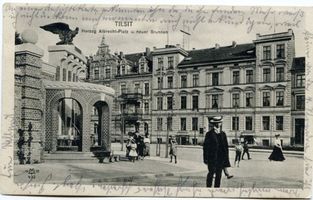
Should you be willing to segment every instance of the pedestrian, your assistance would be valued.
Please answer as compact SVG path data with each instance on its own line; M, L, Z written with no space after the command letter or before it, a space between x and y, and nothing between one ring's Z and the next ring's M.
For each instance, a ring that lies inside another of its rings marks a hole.
M126 146L126 157L130 160L131 159L129 155L131 148L131 140L134 138L130 137L127 141Z
M175 139L171 136L169 138L170 150L169 155L170 153L170 162L172 162L172 161L173 156L175 160L175 164L177 164L177 144Z
M135 140L133 139L132 138L130 146L131 148L129 154L130 158L132 159L129 159L133 162L135 162L136 158L138 157L137 150L137 145Z
M214 117L209 120L209 123L213 125L213 127L210 131L206 133L205 139L203 147L203 156L204 162L208 167L208 172L206 182L206 187L212 187L213 177L215 175L214 187L220 187L221 178L223 169L227 167L230 167L229 156L228 143L226 133L220 129L223 119L220 115L219 117Z
M144 140L144 146L145 144L144 152L144 156L150 156L150 139L148 134L146 134Z
M245 141L243 147L242 161L243 159L244 161L244 155L247 154L249 161L251 159L250 156L249 152L248 141Z
M237 167L239 167L239 164L241 156L243 149L243 148L240 142L238 140L237 143L235 145L235 153L236 153L235 157L234 166L236 166L236 161L237 163Z
M144 156L144 149L145 145L143 140L144 140L142 136L140 134L138 144L137 143L138 152L138 158L142 160L143 160Z
M282 147L280 137L279 139L280 134L276 134L275 137L276 138L275 141L274 147L272 152L268 159L271 161L273 160L274 161L283 161L285 160L284 156L282 152Z

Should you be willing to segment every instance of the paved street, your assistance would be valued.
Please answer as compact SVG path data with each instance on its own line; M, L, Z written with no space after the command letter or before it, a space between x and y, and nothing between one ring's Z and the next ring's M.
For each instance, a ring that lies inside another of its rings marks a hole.
M26 170L32 167L39 170L35 178L32 182L42 183L51 174L47 182L53 183L74 182L80 179L81 182L87 184L93 183L102 184L119 184L138 185L153 186L157 185L168 186L188 186L205 187L205 183L207 170L205 165L202 162L202 148L178 148L178 164L169 163L169 159L163 158L164 152L164 145L161 150L161 157L156 157L154 152L156 152L155 145L151 145L151 150L152 156L143 160L137 161L134 163L124 160L119 162L99 164L100 163L64 163L28 165L19 165L15 166L15 178L16 182L27 182L29 179ZM233 167L229 168L230 173L235 177L231 179L226 179L223 175L222 183L222 187L269 187L271 188L286 187L294 188L302 186L303 172L303 160L302 156L285 154L286 160L283 162L270 162L267 158L270 154L266 152L251 152L252 160L242 160L239 167ZM118 153L120 145L113 145L113 149ZM234 158L234 152L230 151L231 164Z

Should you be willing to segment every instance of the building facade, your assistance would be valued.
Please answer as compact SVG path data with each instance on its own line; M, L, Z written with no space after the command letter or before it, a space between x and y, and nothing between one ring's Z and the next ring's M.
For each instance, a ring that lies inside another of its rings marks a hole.
M89 156L92 147L99 146L106 150L110 151L111 140L110 133L110 125L113 102L115 94L113 89L102 85L86 83L87 60L79 48L74 45L52 45L48 47L49 62L45 62L41 59L45 52L36 45L38 37L36 31L28 29L22 33L22 43L15 45L15 57L14 114L16 122L16 128L14 138L15 149L14 158L15 163L24 164L28 164L44 162L60 151L67 151L85 153ZM99 123L99 128L96 133L90 132L94 119L92 111L96 109L98 114L96 119Z
M213 48L186 50L177 45L167 45L163 48L154 48L151 52L148 48L145 53L131 54L115 54L115 65L110 65L111 75L109 79L98 80L95 75L100 72L100 77L104 77L104 70L99 70L96 63L101 63L96 59L92 59L90 67L90 82L104 84L108 84L116 90L115 104L113 114L115 121L112 128L117 139L124 135L122 125L126 106L118 100L123 91L132 95L134 90L141 94L136 96L139 103L135 106L143 110L144 116L136 119L136 123L141 133L149 133L152 142L165 142L169 135L175 135L179 144L202 144L206 132L210 129L208 121L211 117L218 115L224 116L223 130L227 133L230 145L239 139L246 140L250 143L262 146L271 146L275 135L280 133L283 145L292 145L296 144L303 145L304 125L304 108L300 102L304 102L304 63L303 58L295 58L295 41L293 31L289 30L285 32L265 35L256 34L256 39L250 43L244 44L231 43L227 46L221 46L217 44ZM133 96L125 96L124 100ZM99 64L100 68L106 66Z

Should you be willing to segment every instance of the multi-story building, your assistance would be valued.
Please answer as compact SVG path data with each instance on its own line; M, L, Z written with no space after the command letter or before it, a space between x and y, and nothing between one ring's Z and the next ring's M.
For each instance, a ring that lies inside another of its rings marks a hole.
M294 145L303 145L304 143L305 118L305 58L303 57L298 57L300 58L295 58L292 66L291 75L291 92L292 90L291 97L291 104L292 106L291 115L292 120L291 125L292 123L291 144Z
M109 47L105 42L104 36L98 48L96 55L92 56L89 61L90 64L89 69L89 82L110 86L116 91L116 96L112 114L111 133L113 141L116 140L121 140L121 136L133 131L137 130L141 133L149 134L151 127L151 92L152 68L151 53L148 47L145 52L124 55L123 52L111 54ZM95 127L94 131L96 132L97 122L95 122Z
M265 146L271 145L275 134L280 134L284 145L295 144L303 144L303 130L299 132L297 127L304 127L304 108L297 107L304 98L304 63L303 58L295 58L295 43L293 31L289 30L286 32L264 35L257 34L256 38L252 43L240 44L233 42L226 46L215 45L215 47L203 49L195 49L187 51L178 45L167 45L163 48L155 48L150 52L126 55L115 55L117 65L112 65L112 72L117 71L108 82L116 91L115 125L121 122L121 106L118 99L124 88L139 88L141 94L146 94L146 82L150 91L146 98L138 100L140 108L149 108L146 117L141 120L137 120L145 130L140 132L149 132L152 141L165 142L168 135L175 135L179 144L201 144L206 131L210 129L208 121L213 116L220 115L224 116L223 129L227 134L230 144L239 139ZM113 134L117 136L121 134L121 129L117 125ZM146 69L142 63L148 63L148 70L143 74L141 68ZM90 74L95 73L96 68L91 63ZM94 78L90 78L92 82L98 82ZM105 84L104 80L100 83Z

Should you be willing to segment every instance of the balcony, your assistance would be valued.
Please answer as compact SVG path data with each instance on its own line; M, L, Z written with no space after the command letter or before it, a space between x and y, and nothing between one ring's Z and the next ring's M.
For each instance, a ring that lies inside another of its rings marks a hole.
M137 122L137 121L142 119L143 110L139 108L138 108L133 111L129 110L125 110L125 111L121 113L121 118L124 118L125 121L130 122Z
M137 102L143 98L143 95L141 89L128 90L126 89L121 91L121 95L117 98L121 101L128 102L126 103L131 102Z

